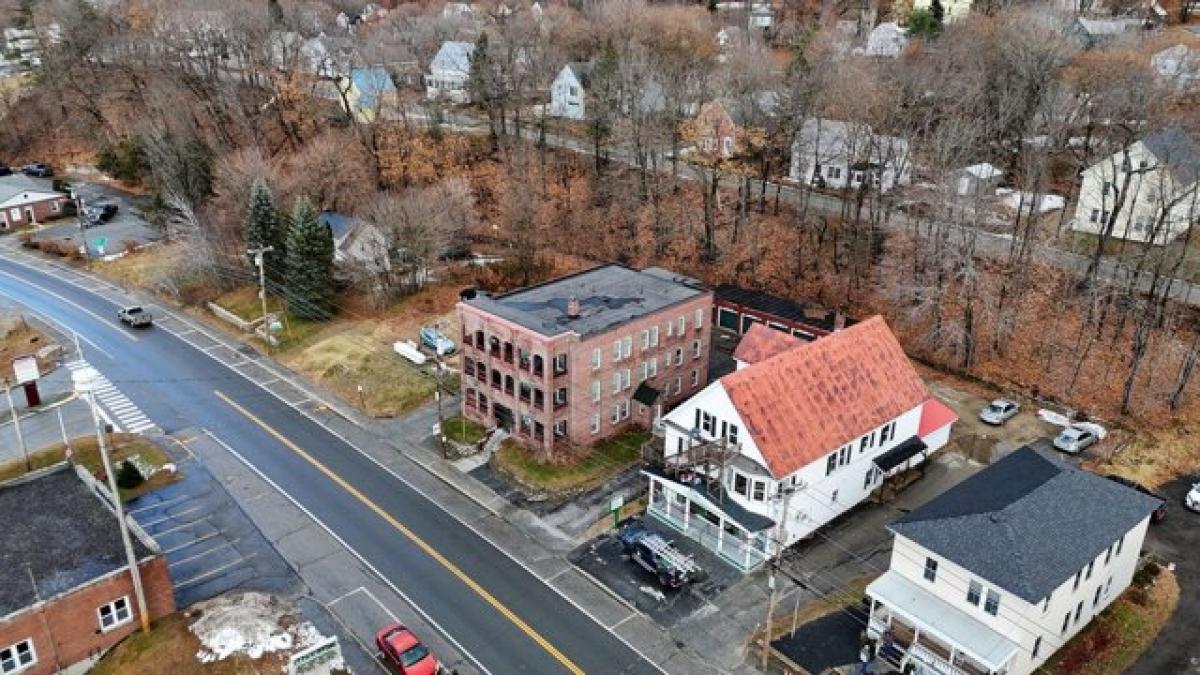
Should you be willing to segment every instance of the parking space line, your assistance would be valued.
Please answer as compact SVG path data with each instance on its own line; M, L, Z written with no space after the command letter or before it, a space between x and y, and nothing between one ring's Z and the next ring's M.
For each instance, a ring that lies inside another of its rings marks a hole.
M614 632L616 628L638 615L635 613L630 613L624 618L607 627L607 630Z
M151 509L159 508L180 502L185 500L191 498L191 495L182 495L180 496L134 509L127 510L128 515L135 515Z
M202 509L204 508L204 504L199 504L176 514L168 515L152 521L148 521L144 523L140 523L143 528L152 527L160 523L178 518Z
M564 574L571 570L571 566L567 564L563 569L548 577L543 579L544 582L548 583L553 581Z
M213 532L191 540L187 542L163 551L164 555L168 556L173 553L183 549L222 535L218 530Z
M231 568L244 563L254 556L253 553L245 557L218 567L175 584L177 590L194 584L206 579L217 575Z
M204 521L206 519L201 519L184 523L181 523L175 527L170 528L156 533L152 536L157 537L178 531Z
M168 563L168 567L171 567L196 560L217 551L232 547L238 540L227 541L197 554ZM238 561L243 560L239 555Z

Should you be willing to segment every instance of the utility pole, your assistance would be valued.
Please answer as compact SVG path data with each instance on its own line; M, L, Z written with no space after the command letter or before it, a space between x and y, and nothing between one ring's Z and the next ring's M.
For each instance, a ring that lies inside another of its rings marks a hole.
M435 378L436 384L435 399L437 403L438 427L438 435L443 457L448 459L448 449L444 427L445 421L443 407L443 398L444 368L441 350L439 346L440 342L442 321L434 322L434 327L438 334L439 339L435 339L434 350L436 374Z
M96 432L98 446L117 518L122 541L134 589L142 631L147 633L151 627L144 590L123 506L112 465L107 440L107 435L97 412L94 390L95 382L100 374L91 367L72 373L76 390L83 394L89 405Z
M9 406L11 419L25 463L26 471L32 471L32 467L31 462L20 424L20 420L16 410L8 379L4 380L4 386Z
M248 249L248 254L253 255L255 264L257 266L259 274L259 296L261 304L263 337L266 343L268 352L270 352L272 345L272 340L268 323L267 298L265 288L265 262L264 258L265 254L274 250L273 246L267 246Z
M776 544L776 551L771 563L770 575L768 581L770 593L765 623L762 649L761 668L766 673L769 664L770 646L773 618L777 595L776 573L782 556L783 551L787 544L787 521L791 495L795 488L781 486L780 497L783 501L782 515L779 526L779 534Z

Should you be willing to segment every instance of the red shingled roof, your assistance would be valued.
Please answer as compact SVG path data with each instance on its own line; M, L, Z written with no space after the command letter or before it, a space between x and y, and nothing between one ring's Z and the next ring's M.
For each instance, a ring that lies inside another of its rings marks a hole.
M784 332L770 328L764 324L754 323L741 339L733 354L733 359L750 364L760 362L805 343L802 340Z
M721 382L775 477L781 478L817 460L837 448L922 404L931 395L884 320L877 316L833 334L789 350L721 378Z

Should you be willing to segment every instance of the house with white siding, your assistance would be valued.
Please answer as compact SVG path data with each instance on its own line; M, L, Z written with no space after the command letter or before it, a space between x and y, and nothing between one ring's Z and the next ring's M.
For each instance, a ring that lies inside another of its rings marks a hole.
M895 539L888 570L865 589L871 606L867 635L877 642L877 659L901 672L965 675L1027 675L1034 672L1131 584L1152 512L1162 504L1161 500L1069 464L1060 457L1025 446L889 525Z
M468 84L472 59L475 47L473 42L448 41L443 43L430 64L429 71L426 76L426 95L429 100L444 99L457 103L464 103L469 99Z
M1072 227L1076 231L1099 234L1108 230L1113 238L1161 244L1167 244L1200 220L1200 145L1187 133L1176 126L1151 134L1103 159L1084 170Z
M715 381L665 415L661 424L664 441L662 458L645 471L650 483L648 514L698 541L738 568L752 570L774 554L777 546L788 547L860 503L891 477L919 464L946 444L956 414L932 396L882 318L877 316L810 343L761 325L751 326L736 354L739 368Z
M794 181L819 187L835 189L871 187L885 193L897 186L908 185L911 181L912 162L909 145L905 139L876 133L866 124L819 118L810 118L803 123L792 146L789 178Z
M562 68L551 85L551 101L549 111L551 116L577 120L585 119L587 94L591 88L594 64L590 62L569 62Z

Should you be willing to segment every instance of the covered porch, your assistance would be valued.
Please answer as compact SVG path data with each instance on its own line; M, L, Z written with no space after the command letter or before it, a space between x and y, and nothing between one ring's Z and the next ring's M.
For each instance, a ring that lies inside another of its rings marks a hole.
M902 672L908 664L916 666L916 672L937 673L943 675L1005 675L1019 648L1017 644L893 570L889 570L867 587L866 592L872 601L867 633L869 637L879 641L879 657L890 661Z
M651 469L642 472L650 479L649 499L646 512L656 519L699 543L739 570L748 571L755 569L769 558L771 553L770 534L775 522L768 518L745 510L723 493L719 483L710 484L698 477L696 483L688 484Z

